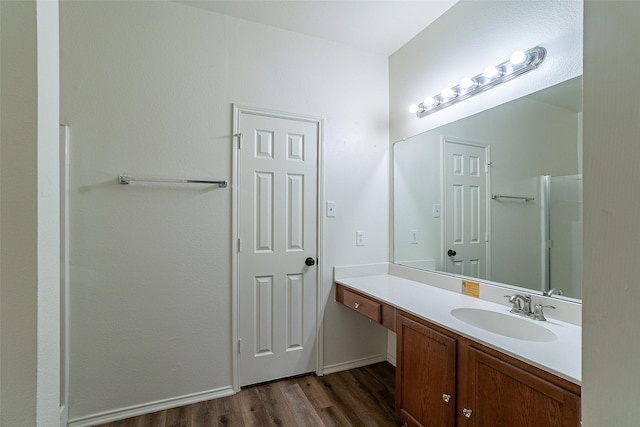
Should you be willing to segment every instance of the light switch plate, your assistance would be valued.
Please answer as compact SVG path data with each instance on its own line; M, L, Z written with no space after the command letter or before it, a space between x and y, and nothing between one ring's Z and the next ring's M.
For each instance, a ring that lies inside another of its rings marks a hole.
M419 239L419 235L418 230L414 230L416 229L410 231L410 244L418 244Z

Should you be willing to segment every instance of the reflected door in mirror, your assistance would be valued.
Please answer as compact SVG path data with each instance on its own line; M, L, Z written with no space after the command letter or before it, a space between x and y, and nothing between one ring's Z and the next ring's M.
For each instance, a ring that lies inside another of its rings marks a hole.
M444 264L447 271L471 277L488 278L487 221L488 216L487 207L487 158L488 146L473 143L463 142L444 138L444 167L443 171L445 218L444 228L445 232L444 247L448 249Z

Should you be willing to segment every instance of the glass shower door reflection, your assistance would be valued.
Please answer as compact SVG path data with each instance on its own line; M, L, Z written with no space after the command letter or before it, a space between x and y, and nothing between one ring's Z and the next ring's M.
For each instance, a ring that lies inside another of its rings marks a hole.
M547 268L547 290L554 288L562 290L564 296L581 299L582 279L583 210L582 187L582 175L575 175L548 177L546 212L548 228L549 250Z

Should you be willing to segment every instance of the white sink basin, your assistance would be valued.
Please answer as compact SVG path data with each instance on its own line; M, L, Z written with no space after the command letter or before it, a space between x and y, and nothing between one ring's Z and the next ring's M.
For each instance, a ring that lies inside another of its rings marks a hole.
M458 308L450 311L454 317L468 324L496 334L527 341L546 342L555 341L557 337L554 332L528 319L516 317L517 316L488 310L472 308Z

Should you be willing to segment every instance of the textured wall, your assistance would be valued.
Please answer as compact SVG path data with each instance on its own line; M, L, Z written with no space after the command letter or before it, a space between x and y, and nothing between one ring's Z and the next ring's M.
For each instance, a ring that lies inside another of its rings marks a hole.
M640 2L598 2L586 1L585 6L584 101L584 261L583 318L583 419L585 427L597 427L606 425L630 427L638 425L640 414L638 399L640 380L637 356L640 352L640 343L637 339L637 327L640 322L637 306L640 296L635 261L640 254L639 234L640 228L640 194L637 184L640 180L640 171L636 165L640 156L638 140L640 133L640 93L636 87L629 87L628 82L637 78L637 72L640 67L640 57L636 50L636 42L640 37Z
M71 286L70 419L231 386L232 377L231 314L231 188L206 191L201 188L131 185L126 187L115 184L116 175L126 172L136 176L229 178L231 174L232 103L325 117L324 188L326 199L337 202L337 218L324 221L324 256L319 255L324 274L322 309L325 314L325 365L331 365L386 352L386 334L335 305L331 291L332 265L387 261L388 257L388 134L387 57L357 51L343 46L169 2L65 2L61 4L61 64L62 122L71 126L70 237ZM367 246L355 248L355 230L367 230Z

